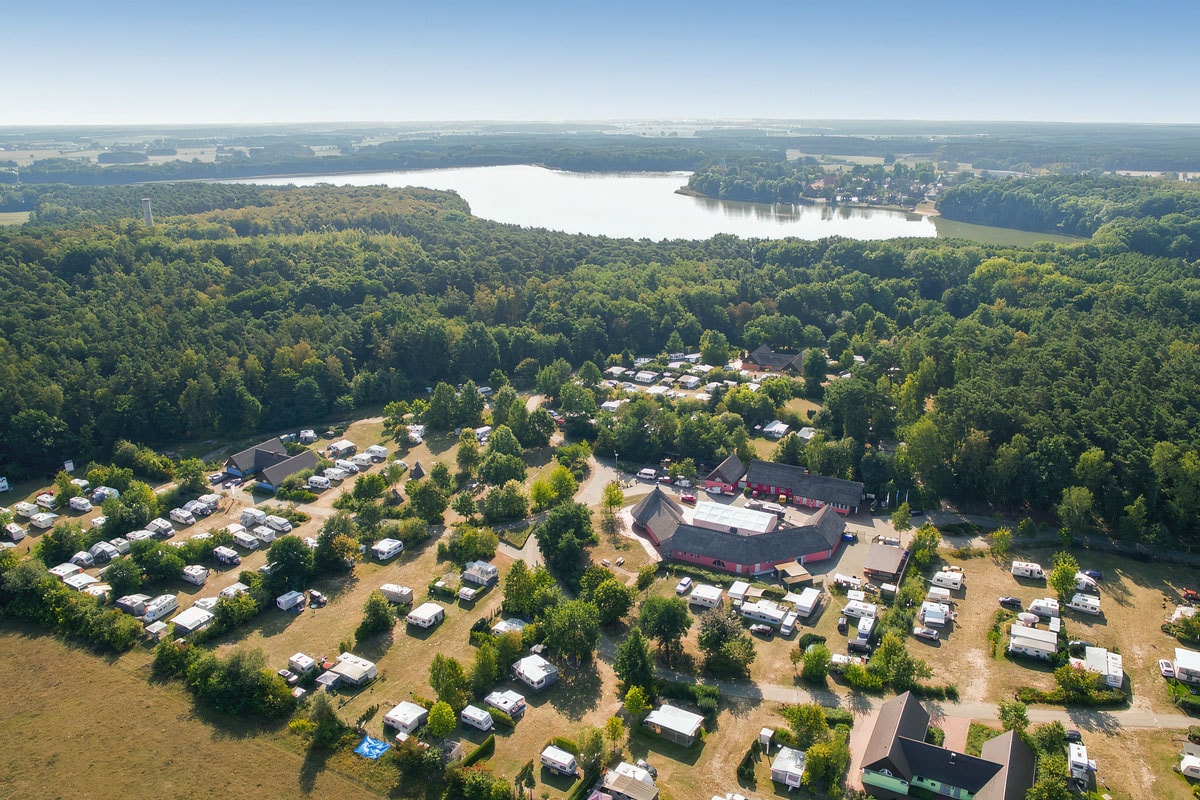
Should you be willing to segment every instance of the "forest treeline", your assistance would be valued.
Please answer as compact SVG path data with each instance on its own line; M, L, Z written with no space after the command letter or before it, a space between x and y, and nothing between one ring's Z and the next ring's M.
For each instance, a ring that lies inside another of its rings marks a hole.
M481 221L452 193L372 187L265 188L186 185L154 187L156 207L183 209L147 230L140 221L139 191L53 188L46 197L69 226L40 211L32 224L0 230L0 270L6 287L0 317L0 475L42 475L66 458L107 460L117 439L174 447L183 438L240 437L421 396L438 381L537 380L541 371L681 350L714 352L766 343L778 349L824 351L853 377L805 384L825 408L815 418L819 446L781 448L779 458L866 482L870 491L908 490L926 502L940 496L999 507L1055 511L1065 520L1093 520L1144 541L1191 540L1200 532L1200 281L1193 263L1171 251L1193 218L1183 215L1107 222L1089 243L1019 249L932 240L751 242L724 235L705 241L647 242L561 234ZM718 457L729 448L731 429L782 409L740 390L716 393L702 409L671 399L642 399L600 426L605 440L674 450L690 435L699 454Z
M697 193L714 198L748 202L793 204L818 201L907 206L911 207L922 201L937 179L933 164L921 164L914 167L902 164L858 166L848 169L836 169L819 163L813 158L791 161L783 159L773 160L757 156L707 162L699 167L688 179L687 187Z
M1152 178L1129 178L1116 176L1075 174L1033 178L979 179L951 187L938 201L937 208L945 218L973 223L1087 237L1093 235L1105 224L1121 218L1181 226L1181 233L1195 242L1200 229L1186 225L1200 218L1200 192L1195 185ZM1181 242L1175 248L1177 255L1194 258L1194 245Z

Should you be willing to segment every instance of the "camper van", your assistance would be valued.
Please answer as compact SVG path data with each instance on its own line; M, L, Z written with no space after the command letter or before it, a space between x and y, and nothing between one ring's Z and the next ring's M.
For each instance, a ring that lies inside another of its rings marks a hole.
M329 481L339 483L343 481L348 477L348 473L344 470L334 467L324 469L324 477L328 479Z
M5 525L5 532L10 539L15 543L18 543L25 538L25 531L17 523L11 522Z
M190 512L182 508L174 508L169 513L170 519L182 525L193 525L196 521L195 516Z
M654 480L657 475L657 471L652 468L643 468L638 471L637 476L639 479L650 480Z
M310 490L323 491L329 489L331 485L330 479L326 477L317 475L313 475L308 478L307 482L307 486Z
M157 621L166 617L178 609L178 603L176 595L172 594L165 594L156 597L146 605L146 609L142 616L143 622L148 624Z
M1039 564L1031 562L1013 561L1011 567L1011 573L1016 577L1021 577L1035 579L1045 579L1045 572Z
M964 575L960 572L938 571L931 580L932 586L945 588L951 590L958 590L962 588L964 583Z
M92 504L86 497L73 497L68 500L69 508L74 511L82 513L88 512L92 510Z
M541 764L554 773L566 776L575 777L578 773L578 765L574 756L566 751L554 746L548 746L542 752L540 758Z
M267 516L266 512L256 508L246 508L241 511L240 524L247 527L252 527L258 525L265 524Z
M149 531L153 538L162 540L172 538L175 532L171 522L165 519L158 517L147 523L145 529Z
M276 539L276 532L271 528L265 525L255 526L250 532L250 535L254 536L261 545L268 545Z
M842 611L843 616L856 618L871 617L877 616L878 608L876 605L860 601L852 600L846 604Z
M350 475L356 474L360 471L358 466L350 460L344 459L337 459L334 463L335 467L342 470Z
M1097 581L1093 578L1080 571L1075 574L1075 589L1081 591L1094 595L1099 595L1099 586Z
M256 550L260 544L259 539L253 535L247 532L240 532L233 535L234 542L239 546L245 549L252 550Z
M348 460L360 470L365 470L370 468L374 462L371 456L367 454L357 454Z
M1067 608L1092 615L1098 615L1101 613L1099 597L1092 595L1080 593L1076 593L1067 604Z
M227 565L238 565L242 562L240 556L236 551L229 547L223 546L219 546L213 549L213 556L217 563Z
M462 723L478 729L482 731L489 731L493 729L494 725L494 721L489 712L473 705L468 705L463 710L460 715Z
M780 626L780 635L785 636L791 635L794 631L798 620L797 612L793 611L786 614Z
M387 460L388 452L386 447L379 445L373 445L366 448L365 455L375 461L382 461Z

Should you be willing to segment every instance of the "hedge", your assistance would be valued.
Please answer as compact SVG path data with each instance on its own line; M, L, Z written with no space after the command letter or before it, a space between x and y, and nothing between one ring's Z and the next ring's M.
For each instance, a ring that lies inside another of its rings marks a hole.
M909 690L916 696L924 699L949 700L957 702L959 695L958 687L954 684L939 685L921 684L916 684Z
M656 694L662 698L684 700L699 704L708 697L714 702L719 701L720 697L720 688L714 685L686 683L671 681L658 681L656 685Z
M1017 700L1026 704L1034 703L1058 705L1087 706L1107 706L1124 704L1127 700L1125 693L1121 690L1111 689L1092 691L1087 696L1070 698L1069 702L1061 686L1049 691L1040 690L1034 687L1023 686L1018 688L1015 694ZM1181 699L1194 703L1190 708L1194 710L1200 711L1200 701L1189 697ZM1189 708L1181 703L1181 708Z
M511 729L515 728L516 724L512 717L507 713L495 708L489 708L488 711L495 723Z
M566 796L565 800L581 800L588 795L600 775L598 768L590 768L585 771L582 779L576 783L570 792Z
M464 768L468 767L480 760L492 754L495 749L495 734L489 734L487 738L476 748L462 760L461 765Z
M565 737L555 736L550 740L549 745L553 746L577 756L580 754L579 745L573 740Z
M852 712L846 709L826 707L825 712L826 720L829 727L832 728L839 724L843 724L852 727L854 723L854 716Z

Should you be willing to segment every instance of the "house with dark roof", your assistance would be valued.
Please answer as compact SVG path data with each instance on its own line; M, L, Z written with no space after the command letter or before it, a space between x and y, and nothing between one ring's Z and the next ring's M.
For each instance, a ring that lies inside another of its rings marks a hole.
M895 800L912 796L941 796L979 800L1018 800L1033 785L1035 761L1032 750L1011 730L984 745L979 758L925 742L930 716L911 693L905 692L882 705L863 755L861 780L866 791L880 800Z
M798 354L778 353L774 351L768 345L764 344L747 354L743 361L743 366L750 365L765 371L803 373L803 353Z
M706 491L728 494L736 494L738 481L745 473L746 469L743 463L736 454L731 454L706 477L704 487Z
M282 462L288 458L286 449L279 436L230 456L225 463L225 471L232 475L243 478L251 476L272 465Z
M831 506L837 511L844 514L857 513L864 499L863 483L830 477L809 474L804 468L786 464L756 460L750 463L745 475L738 483L739 488L748 488L770 497L781 497L799 506L818 508Z
M256 487L272 492L277 491L281 483L288 477L305 470L315 470L318 465L318 458L316 454L308 449L296 455L262 469L259 473L256 483Z
M664 558L740 575L759 575L774 572L779 565L790 562L811 563L832 557L841 542L846 522L830 508L823 508L804 526L778 526L768 532L728 531L692 524L686 519L684 509L657 486L653 492L632 508L634 529L648 537Z

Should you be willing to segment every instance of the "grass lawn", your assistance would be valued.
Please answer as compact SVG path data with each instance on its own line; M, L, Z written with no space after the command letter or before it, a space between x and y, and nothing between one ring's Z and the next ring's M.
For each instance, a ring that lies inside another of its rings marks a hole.
M0 212L0 226L14 226L21 225L28 221L31 212L25 211L18 211L16 212Z
M500 539L507 544L515 548L519 549L523 548L529 537L532 533L534 525L527 525L522 527L506 529L499 532Z
M1004 730L976 723L971 723L969 727L965 752L969 755L980 757L982 746L988 741L1002 734Z

